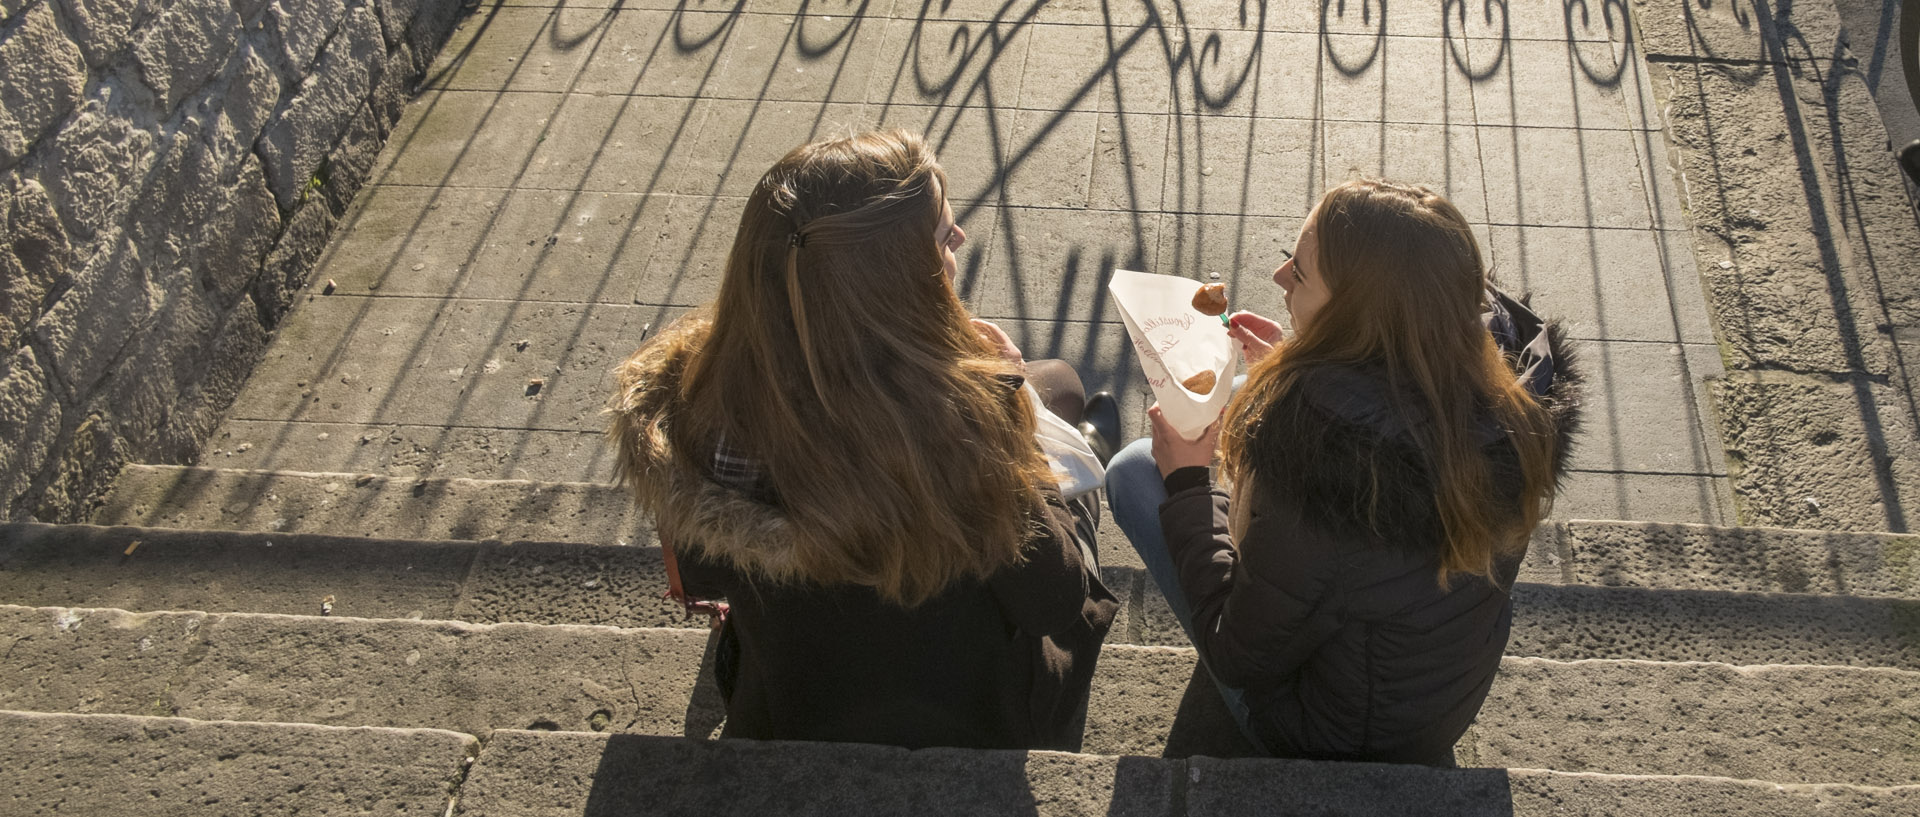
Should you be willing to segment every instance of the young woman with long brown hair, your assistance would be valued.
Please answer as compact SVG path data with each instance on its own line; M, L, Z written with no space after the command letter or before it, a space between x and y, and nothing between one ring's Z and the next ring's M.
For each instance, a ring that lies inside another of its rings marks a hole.
M999 328L972 318L952 288L955 249L966 239L945 199L946 178L919 136L883 131L797 147L769 170L747 200L717 300L649 341L619 368L611 433L619 449L621 473L674 552L688 594L729 600L719 672L728 713L724 736L952 746L1076 749L1094 661L1118 603L1100 582L1091 543L1096 505L1088 498L1065 502L1036 440L1034 409L1020 391L1025 371L1018 350ZM1043 391L1075 391L1057 383L1065 365L1035 366ZM1077 414L1077 397L1060 410Z
M1234 315L1229 330L1252 365L1221 419L1196 440L1184 440L1151 409L1154 433L1115 456L1106 480L1113 512L1172 605L1239 723L1255 747L1277 756L1451 764L1453 745L1475 716L1491 685L1510 629L1510 589L1531 532L1550 506L1575 427L1575 375L1556 328L1490 286L1470 227L1452 203L1425 187L1357 180L1328 191L1302 228L1294 254L1273 273L1292 319L1291 338L1273 321L1247 312ZM1217 447L1226 489L1211 483L1209 468Z

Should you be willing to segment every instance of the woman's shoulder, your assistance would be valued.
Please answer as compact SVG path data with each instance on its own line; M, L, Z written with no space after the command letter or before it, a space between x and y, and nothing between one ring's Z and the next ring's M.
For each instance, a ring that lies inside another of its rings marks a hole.
M1434 523L1431 486L1420 451L1408 428L1420 420L1410 400L1395 401L1384 373L1363 367L1319 365L1303 371L1295 386L1269 406L1248 445L1262 502L1283 504L1298 514L1298 520L1346 539L1378 539L1382 531L1426 530Z

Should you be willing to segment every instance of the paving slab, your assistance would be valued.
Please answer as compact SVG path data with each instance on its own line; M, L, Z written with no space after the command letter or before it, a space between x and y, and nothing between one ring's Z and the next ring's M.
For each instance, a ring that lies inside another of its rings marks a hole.
M618 96L566 94L549 122L522 123L534 148L522 166L481 164L474 180L459 183L495 186L513 186L550 190L656 194L699 185L700 181L689 177L681 163L700 149L699 135L715 103L686 97Z
M509 228L501 210L511 194L504 190L387 185L369 187L359 196L318 263L327 279L336 283L334 295L364 294L376 291L393 296L443 296L456 290L490 242L517 239L522 231L499 235Z
M1161 815L1174 806L1175 762L1156 759L1042 752L988 751L932 748L912 751L896 747L732 740L708 742L630 735L603 735L502 730L494 733L460 793L460 815L546 815L635 813L688 815L739 812L761 814L920 814Z
M1106 287L1116 268L1167 273L1157 262L1163 214L1075 209L982 207L968 218L994 221L993 237L981 275L980 293L973 298L972 307L981 317L1119 324L1121 317Z
M1320 51L1318 115L1323 119L1337 121L1470 125L1477 120L1479 86L1474 82L1468 53L1475 47L1468 41L1435 37L1383 37L1329 34L1318 38ZM1284 49L1284 39L1271 57L1275 63L1287 63L1294 52ZM1287 115L1277 110L1269 115Z
M1574 338L1714 344L1715 340L1705 302L1704 287L1692 260L1691 237L1687 232L1499 225L1488 228L1490 239L1482 249L1491 259L1492 274L1508 290L1533 294L1532 305L1543 314L1561 318Z
M658 306L337 296L312 303L309 313L333 312L336 321L304 321L300 330L339 332L344 342L317 339L303 349L334 349L333 354L319 358L288 342L275 346L235 403L227 422L284 418L316 423L433 425L448 427L597 431L605 428L600 412L610 391L611 370L637 346L649 327L664 325L671 312Z
M885 18L812 14L803 16L745 15L732 22L729 36L739 43L728 49L729 57L702 94L728 98L773 101L819 101L859 103L869 99L869 85L878 65L891 65L882 61L882 46L889 29Z
M875 58L875 71L868 87L867 101L881 105L883 110L897 105L946 107L1013 106L1019 97L1021 80L1028 53L1031 28L1010 22L931 19L890 19Z
M1476 68L1486 66L1485 80L1471 84L1473 110L1480 124L1603 130L1657 128L1662 123L1648 119L1638 101L1642 89L1623 45L1615 42L1557 42L1538 40L1473 40L1468 45Z
M1826 58L1835 53L1843 23L1833 3L1760 0L1745 3L1704 5L1676 0L1634 0L1635 14L1644 49L1648 54L1730 62L1777 61L1800 58Z
M1376 122L1328 122L1325 126L1324 181L1329 188L1353 179L1366 178L1414 180L1447 196L1470 223L1511 222L1495 212L1491 202L1501 194L1494 189L1492 168L1482 168L1490 149L1481 144L1490 129L1458 126ZM1311 203L1303 212L1311 211Z
M1371 85L1363 80L1336 87L1329 84L1321 39L1308 33L1243 30L1209 30L1214 23L1201 23L1188 28L1175 28L1167 45L1155 49L1148 38L1148 53L1159 55L1161 82L1167 90L1141 96L1150 111L1164 110L1182 115L1311 119L1320 111L1325 98L1336 93L1365 102L1368 92L1377 92L1378 78ZM1168 102L1164 109L1154 105L1162 95Z
M1554 518L1612 519L1728 525L1737 523L1734 500L1725 477L1676 474L1644 474L1598 471L1572 471L1568 475L1554 505Z
M468 212L458 217L483 222L486 230L471 268L455 291L460 297L513 301L624 304L635 303L634 281L664 239L661 233L673 200L670 196L601 192L519 190L508 193L497 211Z
M504 7L491 9L461 21L447 39L439 69L427 77L426 88L463 90L566 91L574 84L582 67L598 50L612 17L605 10L569 7L557 8Z
M1165 63L1155 59L1159 46L1134 32L1039 23L1032 25L1028 48L1031 58L1024 63L1016 104L1018 108L1060 111L1068 110L1091 111L1110 109L1116 104L1113 82L1122 64L1137 63L1146 68ZM1117 99L1140 105L1151 92L1167 85L1148 76L1134 83L1142 93L1139 99L1123 90ZM1165 91L1158 94L1164 112Z
M21 817L57 814L134 814L254 815L261 814L372 815L439 814L452 808L452 795L480 747L475 737L446 731L379 728L337 728L301 724L200 721L178 718L0 712L0 749L10 759L0 777L0 809Z
M1497 224L1647 229L1684 227L1675 212L1665 224L1652 221L1643 174L1626 172L1644 162L1632 131L1481 126L1479 133L1490 221Z
M1578 364L1585 380L1582 386L1582 426L1573 446L1572 467L1580 470L1651 474L1724 475L1728 467L1711 434L1714 428L1706 384L1723 374L1715 347L1649 343L1588 341L1577 346Z
M571 87L574 92L598 95L632 95L682 97L707 96L727 57L726 50L736 33L736 15L719 13L729 6L718 3L686 4L596 2L578 8L617 8L593 54Z
M1166 188L1169 132L1175 122L1171 116L1146 114L1124 111L1103 111L1099 117L1090 176L1088 208L1142 211L1153 211L1161 208Z
M814 139L860 132L877 124L862 103L783 102L772 100L726 100L712 100L699 142L674 152L674 162L685 164L685 172L677 186L677 192L705 196L745 197L751 193L767 169L796 147ZM728 221L725 231L730 235L738 222ZM584 135L598 133L588 129Z
M414 100L395 127L372 175L373 184L448 185L467 187L508 187L525 172L541 134L555 132L550 126L566 95L558 93L504 93L492 91L429 91Z
M1298 217L1309 211L1325 189L1327 137L1318 124L1309 120L1182 116L1176 118L1170 131L1163 209L1188 213L1233 214Z

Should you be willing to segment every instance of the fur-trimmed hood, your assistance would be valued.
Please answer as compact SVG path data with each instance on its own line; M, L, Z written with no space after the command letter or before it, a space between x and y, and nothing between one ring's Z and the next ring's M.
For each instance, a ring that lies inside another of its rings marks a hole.
M1424 454L1411 435L1410 425L1419 419L1399 412L1383 374L1366 369L1325 366L1304 372L1298 386L1266 411L1248 447L1255 462L1284 464L1259 473L1259 491L1298 507L1306 522L1342 536L1366 537L1390 531L1427 533L1382 537L1397 547L1421 550L1441 540L1441 529ZM1576 352L1558 322L1541 320L1524 302L1490 290L1490 311L1482 318L1521 381L1552 414L1558 441L1553 469L1555 483L1563 482L1579 425L1581 376L1576 365ZM1521 483L1517 454L1491 418L1484 418L1474 433L1492 461L1496 489L1516 489ZM1404 411L1419 414L1402 399Z
M617 392L609 408L609 434L618 450L618 480L629 487L639 505L653 518L661 540L680 548L695 549L757 577L783 583L798 578L795 531L787 515L752 485L724 485L698 464L711 460L714 450L676 452L668 431L677 412L686 410L680 399L682 381L691 362L706 339L711 322L692 315L675 323L643 346L616 369Z

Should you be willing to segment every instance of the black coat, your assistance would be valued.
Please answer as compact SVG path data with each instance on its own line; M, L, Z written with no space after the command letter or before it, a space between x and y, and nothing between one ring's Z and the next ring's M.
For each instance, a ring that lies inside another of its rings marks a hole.
M681 575L690 594L730 601L729 638L737 639L735 662L726 670L727 718L722 737L863 742L916 748L934 746L1077 751L1092 676L1102 641L1118 609L1118 601L1100 581L1093 554L1076 544L1076 525L1082 541L1092 542L1092 520L1062 504L1057 491L1048 488L1046 507L1038 512L1044 534L1029 543L1024 563L1001 569L983 581L963 581L911 610L884 601L869 587L761 581L727 561L728 549L708 540L681 556Z
M1323 368L1306 373L1298 388L1266 411L1249 453L1266 464L1259 485L1241 498L1248 503L1237 550L1229 532L1229 494L1179 471L1169 477L1170 496L1161 509L1162 528L1193 614L1197 650L1219 681L1245 690L1254 731L1274 754L1287 757L1450 764L1452 746L1470 725L1492 684L1511 628L1511 586L1523 552L1502 559L1492 579L1456 574L1446 589L1438 583L1440 528L1423 457L1406 429L1420 419L1395 412L1384 377L1365 369ZM1558 333L1510 301L1513 312L1495 335L1556 416L1562 443L1555 476L1561 476L1576 420L1576 376ZM1475 430L1493 465L1495 487L1517 503L1520 481L1516 454L1503 433L1489 423Z
M1035 535L1025 544L1024 559L980 580L962 580L911 610L884 602L871 587L813 582L799 572L795 526L767 484L719 477L714 469L682 464L712 459L676 457L665 430L683 408L676 395L702 326L683 322L644 347L620 370L621 390L611 414L624 476L677 554L684 587L693 597L729 600L733 612L727 626L728 717L724 737L868 742L906 746L1076 749L1094 666L1119 603L1099 580L1088 504L1072 509L1051 486L1041 488L1028 511Z

